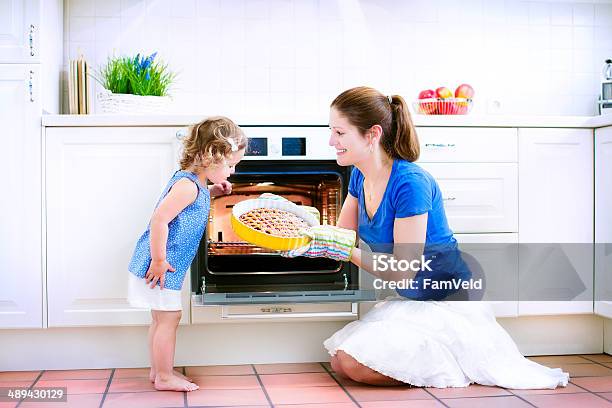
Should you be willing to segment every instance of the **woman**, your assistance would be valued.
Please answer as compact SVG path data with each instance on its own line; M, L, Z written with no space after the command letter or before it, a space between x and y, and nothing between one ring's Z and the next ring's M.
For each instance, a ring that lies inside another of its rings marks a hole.
M567 385L570 376L559 369L551 369L524 358L510 337L496 321L488 306L479 302L455 302L439 301L453 295L453 290L444 285L434 288L431 282L447 282L453 279L469 279L471 274L461 256L445 215L441 192L434 178L415 163L419 156L419 143L406 103L400 95L386 96L371 87L357 87L343 92L331 104L329 125L331 130L329 142L337 151L337 163L343 166L354 165L347 196L338 220L338 228L323 226L311 230L311 246L291 252L289 256L322 256L349 261L386 281L412 280L413 286L396 290L401 295L379 303L359 321L352 322L325 341L324 345L332 356L331 365L336 372L355 381L375 385L395 385L407 383L417 386L450 387L464 387L473 382L516 389L535 388L554 388ZM377 269L372 261L384 253L399 259L414 260L424 256L418 266L428 266L406 272ZM366 245L354 249L355 231Z

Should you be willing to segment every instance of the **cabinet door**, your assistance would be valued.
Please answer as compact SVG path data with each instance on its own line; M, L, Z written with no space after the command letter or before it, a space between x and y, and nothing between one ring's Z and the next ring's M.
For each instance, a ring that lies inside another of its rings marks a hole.
M519 240L521 244L519 252L519 315L589 313L593 312L593 181L593 132L589 129L519 129Z
M518 234L513 233L505 234L455 234L460 249L463 253L463 257L472 270L472 280L482 279L484 291L483 301L491 305L496 317L517 317L518 310Z
M439 184L443 197L445 210L451 230L456 233L483 233L518 232L518 208L517 163L420 163L420 165L432 175Z
M40 0L0 0L0 63L27 63L38 62L40 59L39 39L40 27Z
M169 127L135 127L131 128L109 127L46 128L47 261L48 311L49 326L85 326L145 324L151 319L147 311L130 307L127 301L127 269L136 241L146 228L159 195L178 166L178 141L175 136L177 130ZM185 278L183 322L189 321L189 278Z
M595 130L595 250L595 313L612 319L612 189L612 126Z
M41 240L41 167L40 126L39 69L34 66L12 64L0 65L0 164L0 189L2 193L0 205L0 273L3 277L0 287L0 328L36 327L42 327L43 323L42 249Z

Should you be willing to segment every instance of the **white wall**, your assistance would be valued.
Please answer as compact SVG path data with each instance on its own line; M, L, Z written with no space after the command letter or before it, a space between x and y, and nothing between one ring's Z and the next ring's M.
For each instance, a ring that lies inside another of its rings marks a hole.
M118 54L157 51L181 75L174 90L177 109L185 113L241 115L310 115L325 112L332 98L346 88L364 84L376 87L386 93L398 93L413 101L419 90L444 85L452 88L465 81L476 88L475 113L591 115L596 113L595 105L604 58L612 58L612 1L542 2L510 0L145 0L66 0L65 27L65 62L81 53L96 67L114 52Z

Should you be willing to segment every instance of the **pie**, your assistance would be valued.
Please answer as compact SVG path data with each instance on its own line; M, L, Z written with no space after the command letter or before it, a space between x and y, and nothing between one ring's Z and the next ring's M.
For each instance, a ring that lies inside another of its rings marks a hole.
M307 222L295 214L284 210L268 208L257 208L242 214L239 218L245 225L258 231L274 236L286 238L300 238L299 230L310 226Z

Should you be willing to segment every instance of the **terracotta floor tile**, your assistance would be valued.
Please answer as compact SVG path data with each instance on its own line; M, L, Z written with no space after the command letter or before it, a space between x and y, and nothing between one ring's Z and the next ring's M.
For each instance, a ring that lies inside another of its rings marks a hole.
M328 370L332 372L334 371L331 366L330 362L322 362L319 364L321 364Z
M612 392L612 379L611 375L606 377L588 377L576 378L569 380L573 383L590 391L595 392Z
M280 387L302 387L325 386L336 386L338 385L332 376L327 373L295 373L291 374L274 374L260 375L260 378L265 388Z
M336 403L314 404L303 404L275 405L275 408L354 408L358 406L352 402L350 403Z
M0 408L13 408L17 407L18 402L0 402Z
M37 378L41 371L8 371L6 372L0 372L0 382L9 381L33 381Z
M561 355L557 356L531 356L526 358L547 366L555 368L558 367L558 364L570 364L587 363L592 362L578 355Z
M378 401L360 402L361 408L444 408L443 404L436 400L408 400L406 401Z
M117 368L113 376L113 379L122 378L148 378L150 372L150 368Z
M612 376L612 369L596 363L589 363L587 364L560 364L559 367L565 372L569 372L571 378L577 377L592 376Z
M545 395L527 395L522 397L539 408L574 408L578 407L583 408L609 408L612 406L610 402L593 394L587 393L580 394L567 394Z
M18 387L22 388L24 387L28 387L32 385L33 381L1 381L0 383L0 387Z
M194 382L202 389L260 389L261 387L257 378L255 375L250 375L228 376L230 375L215 376L209 375L211 376L201 376L193 377Z
M530 389L532 390L526 389L513 389L508 390L515 394L522 395L530 395L553 394L576 393L587 392L587 391L571 383L567 383L569 384L565 387L558 387L554 389Z
M258 374L270 374L293 373L321 372L325 372L325 369L318 363L283 363L279 364L256 364L255 368Z
M255 374L251 365L224 365L222 366L199 366L185 367L186 371L186 375L191 376L189 377L208 375L244 375Z
M583 357L590 360L601 363L612 363L612 355L608 354L592 354L588 355L580 355Z
M112 371L111 369L89 369L85 370L55 370L45 371L41 376L40 380L65 380L88 379L108 379Z
M607 392L609 393L598 393L598 395L612 402L612 392Z
M484 386L476 384L473 384L467 387L460 387L438 388L429 387L427 390L438 398L458 398L481 397L490 396L511 395L509 392L502 388L491 386Z
M67 387L67 391L69 395L74 394L91 394L104 393L108 382L106 379L77 379L73 380L40 380L36 383L36 387Z
M32 407L42 408L46 407L59 408L99 408L103 394L78 394L72 395L68 394L66 402L40 403L42 402L24 402L18 407Z
M105 408L145 408L168 407L184 407L184 396L182 392L162 391L154 391L152 392L122 393L110 394L107 395L103 406Z
M276 388L265 389L274 405L281 404L308 404L349 403L351 400L341 387L338 386L334 387L316 387Z
M389 401L406 400L421 399L425 400L434 398L422 388L412 388L408 386L381 387L364 385L357 386L346 386L345 389L356 401Z
M242 390L199 390L187 393L187 397L189 406L195 405L198 406L203 405L207 406L211 405L216 406L232 406L259 405L268 406L268 403L264 393L261 389L244 389Z
M532 406L526 402L515 396L499 396L497 397L460 398L448 399L441 400L449 407L452 408L492 408L490 407L499 408L531 408Z
M124 392L122 393L136 392L155 391L154 385L150 382L148 378L121 378L117 379L113 378L108 392L113 393Z

